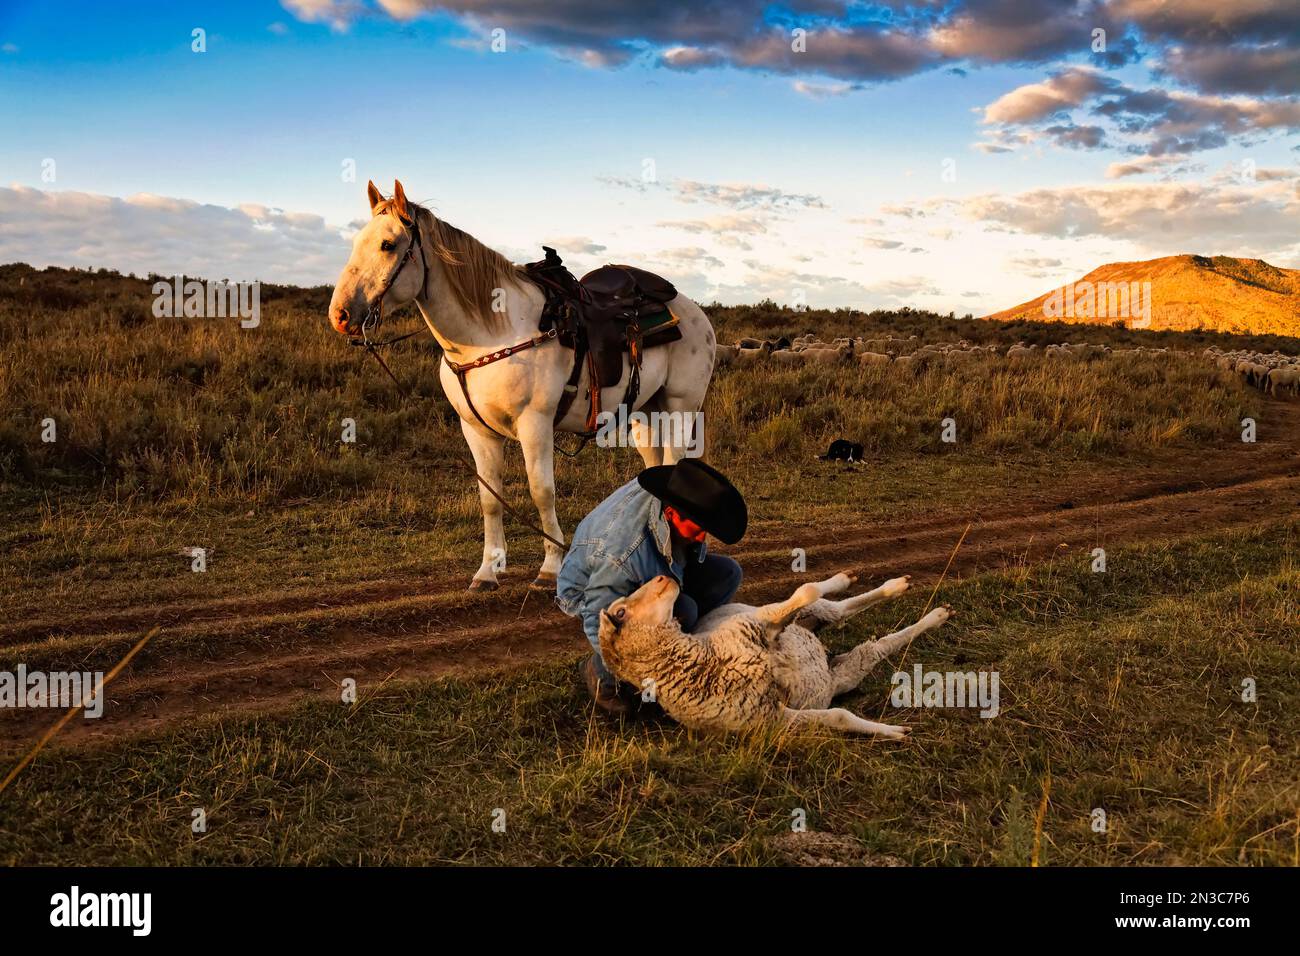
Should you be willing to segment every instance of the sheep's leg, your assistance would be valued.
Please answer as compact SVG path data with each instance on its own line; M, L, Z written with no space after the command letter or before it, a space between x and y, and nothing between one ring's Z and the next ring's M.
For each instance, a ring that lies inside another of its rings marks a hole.
M815 632L826 624L838 624L869 607L902 594L910 587L910 576L904 576L891 579L875 589L856 596L837 601L819 600L803 609L797 617L797 623Z
M810 582L799 587L790 598L782 602L766 605L756 609L755 616L764 626L770 636L778 635L804 609L826 595L843 591L854 583L856 579L842 572L822 582Z
M783 724L788 727L795 728L808 725L819 726L842 732L880 736L892 739L902 739L911 731L908 726L885 724L866 720L843 708L794 710L790 708L785 708L782 715Z
M864 642L851 650L832 659L830 666L833 685L833 695L837 696L856 688L873 668L888 656L905 647L915 638L929 630L940 626L954 614L949 606L942 606L931 611L915 623L899 631L874 641Z

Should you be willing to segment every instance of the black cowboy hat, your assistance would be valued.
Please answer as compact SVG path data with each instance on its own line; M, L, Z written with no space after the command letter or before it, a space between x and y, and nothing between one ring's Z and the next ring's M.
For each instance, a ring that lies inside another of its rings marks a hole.
M742 538L747 526L747 508L743 497L724 475L710 466L695 459L687 458L675 464L649 467L636 477L640 486L725 543L734 544Z

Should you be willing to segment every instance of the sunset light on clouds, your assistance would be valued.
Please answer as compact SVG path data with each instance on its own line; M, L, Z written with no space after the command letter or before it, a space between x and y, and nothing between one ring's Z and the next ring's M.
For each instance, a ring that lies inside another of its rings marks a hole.
M1262 257L1280 266L1299 266L1300 7L1281 0L1231 6L1147 1L982 0L966 3L665 4L291 0L203 9L182 4L135 4L131 18L92 3L72 3L55 32L38 5L10 4L0 18L0 114L8 134L0 144L0 260L164 272L220 270L231 277L313 284L331 282L365 213L364 182L402 179L415 197L517 261L536 258L541 243L556 245L577 270L628 259L662 270L702 301L798 300L821 306L916 307L982 315L1100 263L1184 253ZM204 31L205 51L192 50L193 30Z

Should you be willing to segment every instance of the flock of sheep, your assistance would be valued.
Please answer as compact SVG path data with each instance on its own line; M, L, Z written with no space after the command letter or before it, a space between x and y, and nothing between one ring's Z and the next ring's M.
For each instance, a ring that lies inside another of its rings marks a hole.
M866 338L838 338L825 343L810 333L792 339L785 336L775 339L741 338L733 345L717 345L715 367L757 365L837 365L855 362L861 365L891 365L917 368L932 363L958 364L982 356L995 355L1011 360L1054 359L1084 359L1127 354L1161 354L1172 351L1166 347L1113 348L1109 346L1084 343L1062 343L1043 346L1021 342L1011 346L973 344L964 339L954 343L919 344L918 336ZM1226 352L1213 345L1202 353L1221 369L1241 375L1247 383L1276 396L1283 394L1300 395L1300 358L1276 352L1266 354L1243 350Z
M792 365L857 363L863 365L919 365L936 361L959 363L984 355L995 355L1010 358L1086 358L1124 352L1164 352L1169 350L1142 347L1113 350L1108 346L1063 343L1050 345L1043 349L1023 342L1009 347L994 344L975 345L964 339L954 343L919 344L918 336L869 338L838 338L829 343L819 341L811 333L792 339L786 337L770 340L743 337L733 345L717 345L716 362L718 367L764 363Z
M1285 393L1300 395L1300 357L1283 355L1277 351L1267 354L1245 350L1238 350L1226 352L1213 345L1202 353L1222 370L1240 375L1249 385L1265 390L1269 394L1275 396Z

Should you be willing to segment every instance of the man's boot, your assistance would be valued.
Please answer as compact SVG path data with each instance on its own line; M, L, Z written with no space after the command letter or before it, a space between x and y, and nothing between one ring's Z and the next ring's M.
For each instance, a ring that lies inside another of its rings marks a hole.
M622 719L632 716L636 710L637 700L624 692L617 682L602 682L594 653L579 665L579 670L589 693L598 708L609 716Z

